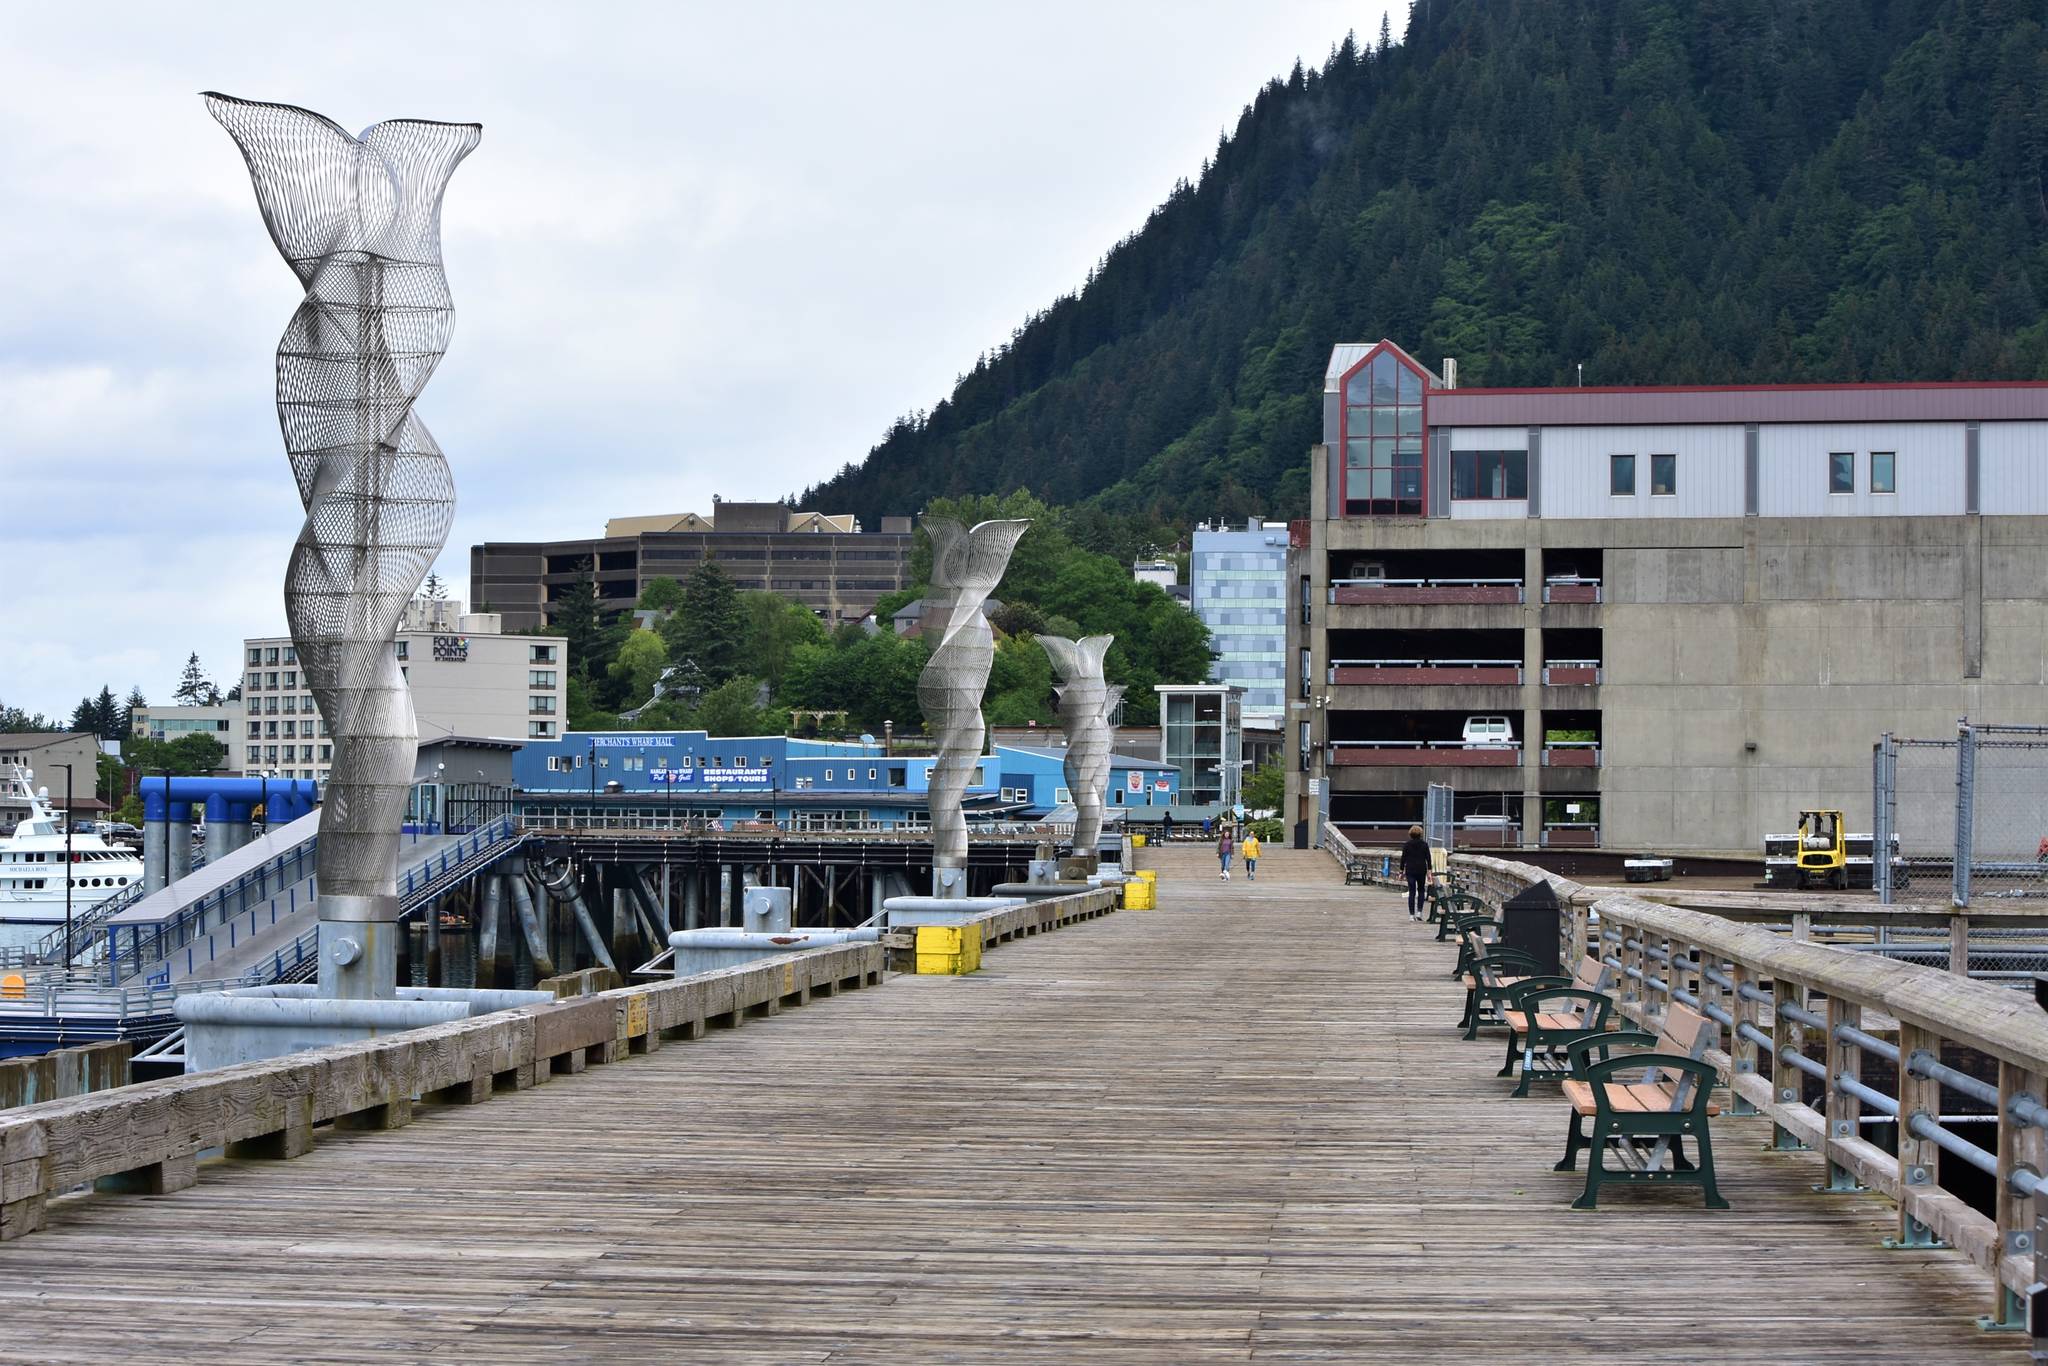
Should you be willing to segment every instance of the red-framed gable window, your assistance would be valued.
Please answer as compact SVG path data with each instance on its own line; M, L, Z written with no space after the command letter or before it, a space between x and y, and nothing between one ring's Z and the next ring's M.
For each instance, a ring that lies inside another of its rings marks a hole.
M1343 375L1341 416L1342 516L1426 516L1427 482L1425 443L1428 385L1425 372L1396 348L1383 341Z

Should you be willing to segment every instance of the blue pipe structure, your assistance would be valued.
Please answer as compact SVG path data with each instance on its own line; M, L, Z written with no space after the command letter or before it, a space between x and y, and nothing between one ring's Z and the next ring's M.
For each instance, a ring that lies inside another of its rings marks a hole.
M190 823L192 806L201 804L209 820L216 818L246 822L254 806L266 804L268 825L277 826L309 814L319 801L318 781L310 779L280 779L145 775L138 783L146 822Z
M144 808L144 889L147 894L179 880L191 871L190 836L194 805L202 807L207 818L207 859L215 860L247 843L253 807L264 804L268 823L275 827L309 814L320 798L315 780L156 775L142 777L139 788Z

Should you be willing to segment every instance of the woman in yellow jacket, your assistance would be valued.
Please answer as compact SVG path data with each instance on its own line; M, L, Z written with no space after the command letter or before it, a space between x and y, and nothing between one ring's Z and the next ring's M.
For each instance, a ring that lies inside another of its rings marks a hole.
M1241 850L1248 882L1255 879L1257 861L1261 852L1261 845L1256 835L1248 833L1243 842Z

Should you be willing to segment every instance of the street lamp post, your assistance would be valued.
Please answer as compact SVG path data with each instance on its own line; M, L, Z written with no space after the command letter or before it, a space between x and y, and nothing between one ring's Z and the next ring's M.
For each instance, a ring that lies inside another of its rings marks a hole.
M73 960L72 924L73 902L72 888L75 877L72 828L73 822L73 764L66 763L55 766L62 768L66 775L65 798L66 823L65 832L65 968L68 973Z
M597 815L597 780L596 776L597 756L597 747L594 740L590 747L588 759L590 800L590 820L594 829Z

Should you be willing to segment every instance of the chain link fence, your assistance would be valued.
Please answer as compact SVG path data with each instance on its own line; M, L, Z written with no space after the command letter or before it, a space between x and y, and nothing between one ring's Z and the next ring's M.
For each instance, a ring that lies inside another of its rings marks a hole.
M1905 739L1886 733L1875 746L1873 764L1873 884L1887 905L1911 889L1924 901L1945 886L1955 907L1969 907L1973 900L2048 899L2048 727L1970 723L1966 718L1954 740Z
M1446 784L1431 783L1426 790L1423 822L1426 840L1434 848L1441 848L1448 852L1453 848L1455 821L1453 810L1455 794L1454 788Z

